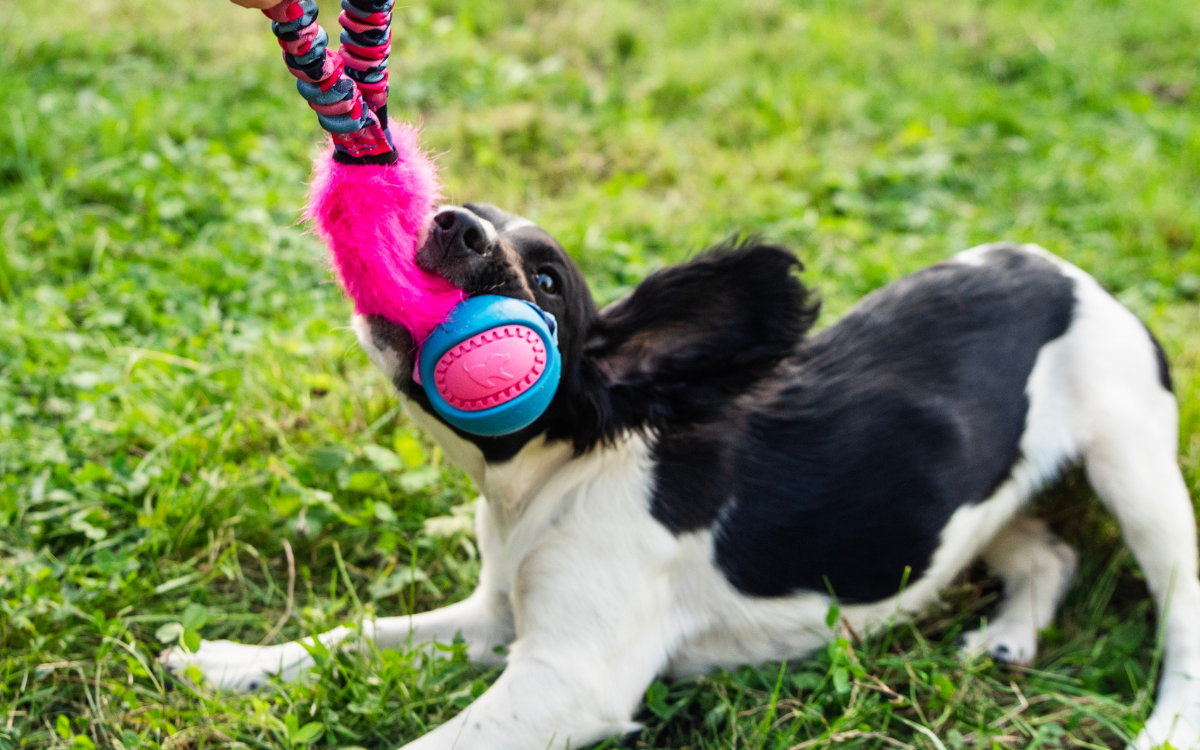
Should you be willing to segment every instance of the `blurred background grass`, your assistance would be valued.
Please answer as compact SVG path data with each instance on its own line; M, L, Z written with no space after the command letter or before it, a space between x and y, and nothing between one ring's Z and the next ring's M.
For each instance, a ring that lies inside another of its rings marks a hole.
M462 707L496 675L451 659L419 668L400 652L322 657L320 681L273 687L254 697L218 695L164 678L152 657L173 638L262 639L287 608L286 538L296 551L295 605L277 641L370 613L393 614L442 606L468 593L479 565L469 531L471 487L406 420L346 328L349 308L329 278L319 247L296 222L318 129L282 64L264 18L221 1L73 0L0 0L0 529L0 748L396 747ZM432 1L400 8L392 70L394 112L422 123L454 201L485 200L531 217L561 239L605 302L623 295L647 273L737 231L759 231L796 249L826 301L826 322L875 287L980 241L1036 241L1092 273L1158 332L1172 360L1183 412L1182 461L1194 494L1200 486L1200 251L1200 93L1200 6L1187 0L854 0ZM988 613L999 587L978 570L917 624L859 641L853 633L808 661L652 687L639 717L648 729L622 743L634 747L1117 747L1147 713L1154 670L1154 624L1138 571L1078 476L1067 477L1042 506L1086 556L1080 578L1033 671L957 661L952 640ZM335 28L336 5L324 3L324 25Z

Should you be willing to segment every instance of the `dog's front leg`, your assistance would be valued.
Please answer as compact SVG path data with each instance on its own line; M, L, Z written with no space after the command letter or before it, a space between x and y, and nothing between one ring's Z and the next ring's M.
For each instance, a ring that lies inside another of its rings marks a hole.
M362 637L375 640L382 648L410 648L434 642L449 643L460 633L468 645L468 657L476 662L497 663L504 660L499 646L506 646L515 636L512 611L506 586L495 563L499 543L486 499L480 497L477 503L477 539L482 561L479 584L473 594L465 600L441 609L409 616L391 617L365 621L362 625ZM273 675L289 681L315 664L307 648L314 645L314 637L273 646L257 646L226 641L203 641L195 653L191 653L177 647L165 651L160 658L169 671L182 671L194 665L208 684L219 689L249 691L266 685ZM334 649L355 633L349 628L339 627L315 637L327 648Z
M645 691L683 637L687 626L674 608L676 597L669 575L674 544L667 533L648 519L646 525L610 524L590 518L573 534L571 519L563 519L550 538L522 562L514 587L513 603L519 637L510 648L507 668L493 686L452 720L406 746L403 750L540 750L577 748L638 729L631 719Z
M545 660L541 654L512 658L504 673L488 691L454 718L401 750L451 750L456 747L476 750L555 750L583 748L595 742L639 729L630 719L653 675L633 661L608 663L581 658Z
M459 633L467 641L469 659L485 663L496 663L503 660L501 648L512 638L513 627L505 597L478 588L468 599L447 607L415 615L367 620L362 623L362 638L375 640L383 648L417 647L433 642L450 643ZM243 692L255 690L265 686L274 675L285 681L293 680L315 663L307 648L314 646L314 637L273 646L257 646L224 640L212 641L204 640L194 653L176 647L166 650L159 659L170 672L182 672L193 666L197 668L205 683L215 688ZM315 639L331 651L355 634L354 628L339 627L318 635Z

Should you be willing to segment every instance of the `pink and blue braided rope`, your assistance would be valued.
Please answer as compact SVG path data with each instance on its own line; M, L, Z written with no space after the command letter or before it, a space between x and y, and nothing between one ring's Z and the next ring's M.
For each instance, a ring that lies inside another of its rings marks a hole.
M272 28L283 50L285 63L296 78L298 90L316 113L322 127L331 134L335 147L335 159L347 163L387 164L396 160L396 153L387 130L388 60L391 47L391 12L395 0L342 0L340 48L335 52L328 51L328 34L317 24L318 8L315 0L286 0L273 8L263 11L272 21Z

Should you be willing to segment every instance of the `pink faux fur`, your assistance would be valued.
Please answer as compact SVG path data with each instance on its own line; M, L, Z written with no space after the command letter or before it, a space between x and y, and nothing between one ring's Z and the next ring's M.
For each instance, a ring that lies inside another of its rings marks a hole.
M393 165L346 165L334 161L331 151L319 158L314 166L306 217L314 221L319 234L327 246L336 273L360 315L380 315L408 329L417 343L422 343L465 294L438 276L423 271L415 263L415 254L424 241L432 210L441 193L434 165L420 148L414 127L392 121L389 128L400 159Z

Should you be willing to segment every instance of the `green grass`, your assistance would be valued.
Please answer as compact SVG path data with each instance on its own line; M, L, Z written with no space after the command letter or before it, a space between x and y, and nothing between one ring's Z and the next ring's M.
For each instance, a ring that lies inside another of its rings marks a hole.
M285 539L295 551L294 604L276 643L361 617L435 608L466 596L479 569L470 535L425 519L467 514L472 486L398 411L386 381L367 364L346 327L349 311L297 216L317 129L282 65L263 17L220 1L68 0L48 12L43 1L0 0L0 496L0 748L393 748L454 714L498 674L463 663L460 647L423 668L396 651L321 656L319 679L234 697L165 678L153 658L172 637L262 641L288 607ZM735 231L758 231L795 247L825 297L827 322L871 289L960 249L997 238L1037 241L1094 274L1158 332L1173 362L1183 415L1180 456L1194 495L1200 495L1200 95L1200 6L1191 0L806 0L515 1L433 0L400 12L392 101L403 116L422 120L453 200L485 199L534 218L564 242L605 302L626 293L643 276ZM1079 477L1068 477L1041 505L1084 556L1081 575L1033 670L959 661L952 641L991 611L999 585L977 570L917 622L860 640L854 633L807 660L651 687L639 718L647 728L624 746L661 748L1116 747L1147 717L1156 664L1154 619L1138 569Z

